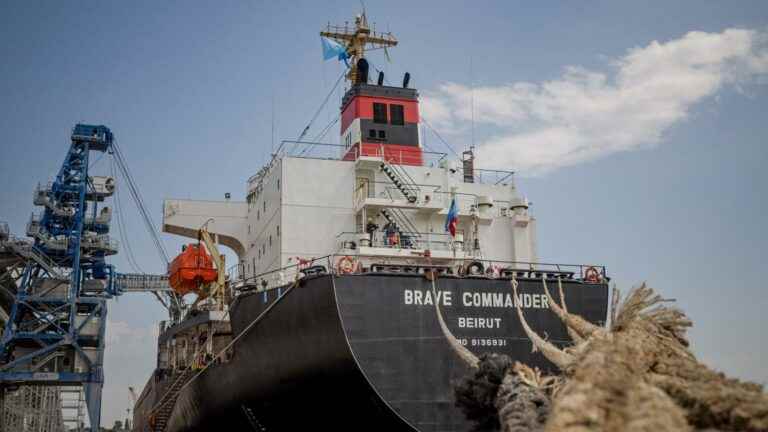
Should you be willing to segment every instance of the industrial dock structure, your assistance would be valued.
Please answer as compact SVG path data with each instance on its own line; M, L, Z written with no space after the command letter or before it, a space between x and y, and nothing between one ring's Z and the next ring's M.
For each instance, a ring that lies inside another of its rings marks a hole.
M110 154L127 178L129 174L110 130L104 126L77 124L72 131L71 144L57 175L51 182L37 185L31 201L40 211L32 213L26 228L26 239L11 234L7 224L0 224L0 321L3 331L0 347L0 423L3 431L44 431L81 430L85 424L100 425L107 300L127 292L153 292L161 299L172 299L166 275L120 274L106 259L118 251L117 241L109 236L113 209L106 202L115 192L115 177L89 174L89 163L93 154Z

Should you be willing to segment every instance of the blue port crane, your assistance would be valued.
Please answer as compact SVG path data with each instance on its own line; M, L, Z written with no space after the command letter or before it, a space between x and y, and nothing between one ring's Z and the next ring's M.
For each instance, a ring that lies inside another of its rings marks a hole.
M126 178L134 198L166 264L167 258L110 129L102 125L76 124L71 135L71 143L62 165L53 181L36 189L33 202L43 210L31 218L27 226L27 235L33 240L28 243L10 243L17 248L26 245L23 255L26 260L0 342L0 389L31 385L56 386L83 386L90 425L97 428L100 424L102 387L104 382L103 364L108 299L129 291L153 292L171 312L171 317L178 316L181 300L169 289L165 275L119 274L106 258L119 252L117 242L109 236L111 209L105 203L114 193L116 185L114 177L89 175L89 161L93 153L106 153L112 155Z

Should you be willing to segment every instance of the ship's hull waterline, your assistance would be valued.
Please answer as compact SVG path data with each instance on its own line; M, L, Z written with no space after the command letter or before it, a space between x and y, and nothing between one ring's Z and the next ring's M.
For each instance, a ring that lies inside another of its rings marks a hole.
M466 431L472 428L454 402L452 385L469 371L451 349L439 327L434 304L439 303L449 329L474 353L501 352L516 360L545 369L553 367L538 353L533 353L516 314L509 279L439 277L435 283L436 295L432 292L432 283L421 275L364 274L341 276L324 275L306 278L292 290L285 288L240 295L230 311L233 335L238 335L281 296L279 301L234 343L234 355L227 363L212 365L180 391L166 430L172 432L227 430L301 430ZM518 290L520 303L531 327L559 345L569 342L565 328L548 308L541 280L521 279ZM562 281L569 310L599 324L607 318L608 284L589 284L574 280ZM151 396L137 405L137 413L154 403ZM558 300L556 283L550 283L550 293ZM152 393L162 395L162 387Z

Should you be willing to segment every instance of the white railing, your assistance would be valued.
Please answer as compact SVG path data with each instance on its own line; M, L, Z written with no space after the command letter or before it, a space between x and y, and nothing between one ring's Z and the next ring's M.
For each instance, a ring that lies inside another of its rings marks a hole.
M344 232L337 235L337 246L339 250L348 249L356 249L360 247L368 247L398 249L431 250L451 251L457 248L464 251L465 246L463 242L452 239L448 233L418 232L403 231L393 236L388 237L386 233L381 230L377 230L371 235L367 233Z
M457 257L451 260L451 264L435 265L426 260L420 263L403 264L370 262L364 266L354 262L352 266L342 266L343 260L357 259L345 254L335 254L309 260L266 272L242 278L237 285L237 291L261 291L285 286L293 281L319 272L337 275L375 273L379 272L392 273L423 273L432 270L447 272L452 275L490 278L553 279L572 279L589 283L608 283L605 266L585 264L564 264L508 261ZM377 257L362 255L370 260Z

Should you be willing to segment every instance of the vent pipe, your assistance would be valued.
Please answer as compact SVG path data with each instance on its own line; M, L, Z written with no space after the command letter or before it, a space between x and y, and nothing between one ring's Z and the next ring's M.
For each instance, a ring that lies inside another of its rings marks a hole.
M357 63L357 83L367 84L368 80L369 64L365 58L360 58Z
M465 183L474 183L474 160L473 147L471 147L470 150L465 151L462 153L463 173L463 178Z

